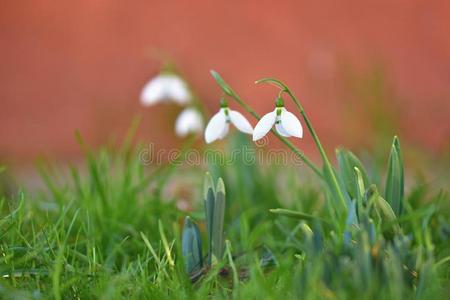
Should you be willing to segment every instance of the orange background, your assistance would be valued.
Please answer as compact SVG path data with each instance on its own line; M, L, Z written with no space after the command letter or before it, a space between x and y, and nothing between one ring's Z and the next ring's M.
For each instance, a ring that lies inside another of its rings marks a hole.
M99 145L108 141L111 136L122 136L131 123L132 117L140 113L144 119L138 136L149 141L158 141L162 148L178 144L173 132L173 123L179 108L164 105L143 109L138 102L141 87L159 70L162 56L172 58L211 112L217 109L220 92L208 73L211 68L219 71L228 82L261 113L271 109L276 92L271 86L261 87L253 85L254 80L266 76L273 76L283 80L300 96L319 133L330 148L338 144L374 146L379 135L373 132L380 128L389 134L398 133L411 144L439 154L448 149L450 134L450 1L445 1L255 1L2 1L0 7L0 158L19 163L29 162L42 153L60 159L76 158L81 153L72 133L78 128L89 143ZM307 136L302 142L305 149L311 149L311 140ZM393 124L394 128L383 126L384 122Z

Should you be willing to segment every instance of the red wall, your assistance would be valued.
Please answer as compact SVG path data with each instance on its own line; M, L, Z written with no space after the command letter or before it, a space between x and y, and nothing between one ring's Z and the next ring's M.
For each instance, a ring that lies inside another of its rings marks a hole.
M27 162L41 153L61 158L75 157L80 153L73 134L77 127L91 144L105 143L111 135L121 135L129 125L133 116L140 112L144 118L140 136L167 146L173 144L172 121L177 113L167 106L144 109L139 106L138 97L142 85L157 71L162 53L173 58L211 111L216 109L219 91L208 74L210 69L218 70L230 83L262 113L272 107L275 91L270 87L253 86L253 80L270 75L285 80L301 97L319 132L331 146L340 143L371 142L370 127L360 118L350 112L364 111L361 93L355 86L361 83L359 79L379 67L383 69L388 91L386 100L378 105L400 112L399 132L412 143L438 152L445 150L450 139L450 38L450 1L380 1L99 1L3 1L0 5L0 157ZM308 150L311 140L306 138L303 143Z

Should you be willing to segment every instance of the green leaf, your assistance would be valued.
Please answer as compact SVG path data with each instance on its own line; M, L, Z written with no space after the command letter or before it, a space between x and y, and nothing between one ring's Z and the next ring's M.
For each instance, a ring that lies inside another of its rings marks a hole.
M284 83L277 79L273 78L263 78L256 81L254 82L257 84L263 83L267 83L272 84L278 87L282 90L287 91L289 91L289 89Z
M364 181L362 173L358 167L354 167L354 169L356 180L356 198L359 204L363 204L362 203L364 199L365 189L366 184Z
M211 263L212 255L212 249L213 233L214 215L215 197L214 193L212 189L208 189L207 196L205 200L205 216L207 232L208 240L209 262L210 263Z
M325 182L329 192L332 198L331 204L332 204L337 217L338 219L345 218L347 211L347 206L351 205L350 200L343 192L346 193L346 191L342 189L342 187L338 185L336 173L335 169L330 165L323 164L323 173Z
M348 208L348 212L346 222L347 229L354 226L358 226L358 220L356 212L356 205L355 201L351 201L351 203L349 207Z
M188 274L195 272L201 269L203 265L203 261L201 241L200 233L197 225L188 217L185 218L182 236L182 254L184 258L185 267Z
M218 181L216 189L216 194L219 193L221 193L225 195L225 186L224 182L222 178L219 178Z
M172 257L171 251L171 247L170 247L165 234L161 220L158 220L158 223L159 231L164 250L170 267L173 267L175 264L175 262L173 258Z
M388 202L385 199L380 196L378 191L375 185L371 185L371 186L368 191L370 194L368 201L369 205L373 205L374 208L381 218L382 223L392 223L396 222L396 216L392 208Z
M203 194L205 205L205 219L207 232L208 242L208 251L209 263L211 263L212 251L212 245L213 223L214 213L215 193L215 189L213 180L211 175L208 171L205 175L204 180Z
M306 213L285 209L278 208L276 209L270 209L269 212L279 215L306 221L318 221L320 222L331 226L328 222L323 219L320 218Z
M352 231L354 227L355 229L358 225L358 220L356 210L356 204L352 199L348 208L348 212L346 222L346 229L344 232L344 243L348 245L349 245L351 241Z
M214 182L210 173L208 172L207 171L204 178L203 193L203 197L205 201L207 199L208 191L210 188L215 194L215 191Z
M385 192L385 196L386 200L390 205L397 216L401 215L403 211L404 187L404 168L399 139L395 136L393 141L389 159L388 163L388 167L386 179Z
M368 177L362 164L356 156L352 152L345 149L336 149L336 157L338 162L339 170L339 176L340 180L344 186L349 195L351 199L356 199L358 196L358 185L357 181L358 179L355 175L354 167L359 169L364 186L368 186L369 182Z
M213 259L221 260L223 256L224 246L224 239L223 228L224 224L225 204L225 187L222 178L219 178L217 186L214 207L213 227L212 234L212 251Z
M213 77L218 84L220 86L224 93L230 96L232 96L235 94L233 90L231 88L216 71L212 70L210 72Z
M356 167L358 168L361 173L362 178L364 181L364 183L366 186L370 184L367 173L364 166L363 165L356 155L350 151L347 151L347 158L351 166Z
M305 223L301 223L300 226L300 228L303 234L304 235L307 242L308 243L309 243L311 247L313 245L313 241L314 233L310 227Z
M226 253L228 258L228 262L231 268L233 275L233 284L236 288L239 284L239 276L238 271L234 262L231 250L232 250L230 241L228 240L225 241Z

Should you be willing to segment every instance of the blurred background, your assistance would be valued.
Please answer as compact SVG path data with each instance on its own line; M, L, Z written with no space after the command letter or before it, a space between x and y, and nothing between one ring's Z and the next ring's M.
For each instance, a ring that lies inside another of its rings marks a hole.
M157 141L160 147L174 147L183 142L174 135L174 121L181 108L173 105L161 105L143 109L139 102L139 94L144 84L158 72L165 59L171 59L202 100L210 114L216 110L221 93L209 73L210 69L217 70L233 88L261 114L271 109L277 92L272 86L254 86L254 80L271 75L286 82L301 99L318 132L330 151L339 144L356 149L371 149L382 147L388 152L392 134L399 134L405 145L436 158L448 157L450 143L450 1L399 0L393 1L280 1L97 1L1 1L0 10L0 161L15 169L26 168L42 156L62 161L78 159L82 153L73 133L78 129L90 145L100 145L123 136L135 116L143 117L137 137L145 141ZM311 138L307 135L303 140L294 142L307 153L314 152Z

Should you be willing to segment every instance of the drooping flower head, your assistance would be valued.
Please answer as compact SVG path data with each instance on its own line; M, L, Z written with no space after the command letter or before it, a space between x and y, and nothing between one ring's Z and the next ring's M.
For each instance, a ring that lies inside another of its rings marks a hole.
M177 118L175 125L175 130L176 134L180 137L184 137L191 133L197 134L203 132L203 118L199 111L194 108L190 107L183 110Z
M302 138L303 134L303 129L301 124L298 118L284 107L284 102L280 96L276 101L276 106L275 110L263 116L257 124L253 132L253 141L257 141L266 135L272 128L275 124L276 131L282 136L287 137L295 136L294 137Z
M226 101L223 98L221 101L221 110L212 117L207 126L205 132L205 139L206 143L211 143L216 140L224 138L227 134L229 130L229 124L231 123L240 131L244 133L251 134L253 133L253 128L246 118L240 113L234 110L229 109Z
M144 106L149 106L158 103L163 102L167 102L172 101L179 104L184 104L188 103L191 99L191 95L189 91L188 87L186 83L183 79L176 75L171 73L163 73L151 79L144 87L141 92L140 98L141 102Z

